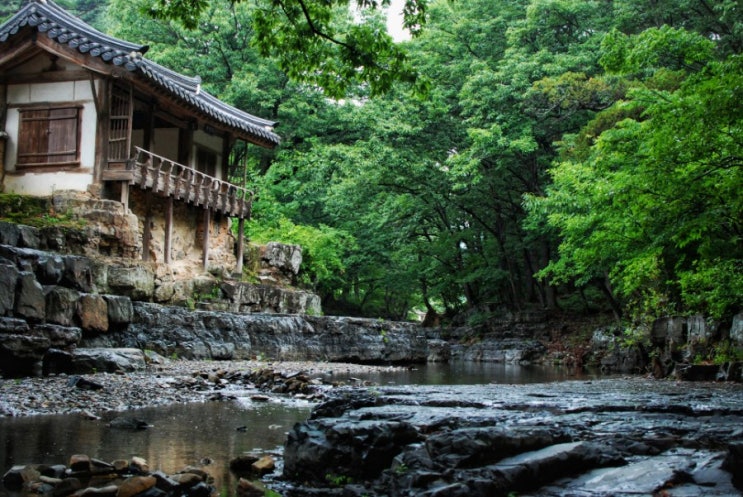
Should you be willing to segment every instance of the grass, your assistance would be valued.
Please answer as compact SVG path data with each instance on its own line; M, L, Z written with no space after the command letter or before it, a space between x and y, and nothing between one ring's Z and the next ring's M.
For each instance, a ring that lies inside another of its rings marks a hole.
M68 212L62 213L56 212L48 198L14 194L0 194L0 221L26 225L38 228L42 228L58 226L58 227L79 228L83 226L84 222L75 218Z

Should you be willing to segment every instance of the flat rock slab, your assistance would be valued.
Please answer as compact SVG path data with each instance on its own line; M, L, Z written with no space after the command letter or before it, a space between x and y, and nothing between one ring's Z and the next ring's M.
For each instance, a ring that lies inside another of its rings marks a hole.
M640 458L624 467L598 469L591 471L569 483L570 495L577 497L611 496L624 497L643 495L664 495L677 497L708 496L740 496L741 492L730 483L730 475L720 468L721 454L708 451L687 449L674 449L654 458ZM542 496L563 496L566 489L556 485L542 488L539 492L527 495Z
M584 497L646 495L680 496L703 495L743 495L734 485L730 470L723 463L730 448L743 440L743 384L691 383L624 378L583 382L579 381L532 385L425 386L337 390L336 397L314 409L311 419L294 427L289 434L285 450L284 479L292 484L291 496L326 495L477 497L519 495Z
M146 365L143 350L132 348L78 348L73 351L71 359L71 372L81 374L96 372L128 372L132 371L143 370Z

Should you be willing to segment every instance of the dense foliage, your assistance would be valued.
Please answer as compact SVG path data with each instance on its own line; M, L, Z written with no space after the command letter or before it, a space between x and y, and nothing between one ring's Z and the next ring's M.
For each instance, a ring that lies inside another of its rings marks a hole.
M407 2L409 25L423 25L415 16L426 15L425 28L411 40L395 46L385 35L379 9L365 10L363 23L347 13L345 1L212 0L195 2L202 11L190 21L195 31L163 18L181 17L158 10L156 19L143 19L141 11L180 3L113 0L99 26L116 35L153 46L148 56L181 71L201 75L211 91L246 110L281 122L282 146L273 154L249 147L250 168L239 175L260 193L248 234L255 240L279 239L304 245L303 282L321 294L326 311L404 318L414 309L451 315L535 306L583 311L612 309L616 315L642 320L666 313L702 313L725 320L743 308L742 178L743 116L743 13L737 0L440 0ZM343 44L308 35L307 19L315 19L320 32L363 48L373 64L352 58ZM294 9L309 6L310 18ZM419 92L410 92L413 78Z
M389 6L390 0L268 0L251 0L250 16L245 20L253 32L252 45L264 56L272 56L281 69L296 80L315 85L329 95L338 97L349 91L360 90L362 85L366 86L372 95L386 92L396 80L412 83L420 89L423 85L418 79L417 73L409 63L405 52L397 46L386 32L380 10ZM225 8L224 2L213 0L149 0L140 4L140 11L158 19L174 19L188 28L197 28L205 13L216 8ZM419 31L425 19L426 0L406 0L401 13L405 26L415 34ZM242 0L231 0L231 7L239 6Z

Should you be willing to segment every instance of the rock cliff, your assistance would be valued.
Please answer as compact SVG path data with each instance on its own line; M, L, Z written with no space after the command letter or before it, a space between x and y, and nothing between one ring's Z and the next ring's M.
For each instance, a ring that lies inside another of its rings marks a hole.
M181 306L161 304L165 285L153 265L120 259L83 256L50 251L46 231L7 223L0 223L0 370L3 375L38 375L51 372L109 371L135 369L144 366L144 351L151 350L163 355L194 359L244 359L256 357L278 360L346 361L373 363L425 362L428 342L413 323L393 323L376 320L320 316L320 298L310 293L269 285L218 280L208 275L182 280L163 302L180 302ZM296 249L288 250L292 257L282 259L279 247L271 247L272 260L284 260L296 268Z

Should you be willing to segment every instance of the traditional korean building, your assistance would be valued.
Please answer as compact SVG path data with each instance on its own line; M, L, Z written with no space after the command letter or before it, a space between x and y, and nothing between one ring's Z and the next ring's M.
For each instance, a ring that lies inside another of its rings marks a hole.
M48 0L30 0L12 17L0 26L0 159L3 192L47 196L60 190L86 192L96 198L119 201L140 219L141 259L165 263L200 252L205 267L214 241L230 237L230 219L238 219L240 227L235 245L237 271L241 271L243 243L243 222L250 217L252 192L229 181L232 148L242 142L272 149L280 140L273 130L275 123L255 116L228 105L202 90L200 78L185 76L145 58L148 48L104 35Z

